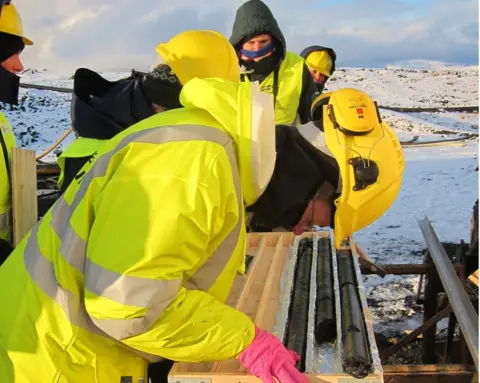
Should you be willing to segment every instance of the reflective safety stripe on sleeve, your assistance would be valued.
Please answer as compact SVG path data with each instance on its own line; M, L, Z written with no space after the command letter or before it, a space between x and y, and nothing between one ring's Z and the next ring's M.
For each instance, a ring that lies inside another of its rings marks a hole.
M40 223L35 226L27 241L24 257L27 270L34 282L64 310L68 319L74 324L93 332L109 336L117 340L141 334L146 331L175 298L181 285L187 288L207 291L215 282L229 261L238 242L242 225L242 211L243 207L240 178L232 137L218 129L203 126L181 125L154 128L133 133L126 137L111 151L100 156L92 167L85 175L71 205L62 197L57 201L52 210L51 227L61 241L60 254L69 264L85 276L85 289L119 304L146 308L146 314L140 318L120 319L101 319L90 317L86 310L84 301L68 290L61 287L56 277L54 264L41 254L37 236ZM79 236L69 221L71 217L85 195L92 179L105 176L111 159L117 152L134 142L159 144L195 140L202 140L216 143L224 147L230 162L238 205L239 218L237 224L208 260L203 264L189 280L162 280L124 275L104 268L94 263L86 257L87 241Z

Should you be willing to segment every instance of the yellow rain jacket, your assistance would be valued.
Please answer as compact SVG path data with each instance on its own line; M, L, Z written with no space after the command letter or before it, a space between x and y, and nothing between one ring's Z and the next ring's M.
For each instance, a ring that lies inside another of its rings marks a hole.
M57 163L60 169L60 173L57 185L59 189L62 187L65 176L65 170L66 160L69 158L79 158L92 156L107 140L102 139L98 139L83 137L77 137L62 153L57 159Z
M237 356L254 338L254 325L247 316L224 304L236 274L243 271L246 247L245 206L253 203L265 189L273 172L275 157L275 127L271 96L262 92L256 85L212 79L194 79L184 86L180 97L184 108L161 113L136 124L109 140L44 217L23 240L0 269L0 298L2 305L0 320L0 370L2 383L141 382L145 375L147 361L156 361L161 357L179 361L197 362L228 359Z
M0 112L0 133L3 137L0 137L0 238L11 242L12 238L11 202L11 181L9 175L8 168L10 165L12 148L16 146L16 140L12 129L4 114Z
M275 113L276 124L292 125L296 123L297 117L297 112L299 107L302 89L302 79L303 75L304 59L292 52L287 52L284 61L283 59L278 70L278 79L273 70L261 83L261 90L267 93L274 95ZM249 81L247 76L243 76L244 81Z

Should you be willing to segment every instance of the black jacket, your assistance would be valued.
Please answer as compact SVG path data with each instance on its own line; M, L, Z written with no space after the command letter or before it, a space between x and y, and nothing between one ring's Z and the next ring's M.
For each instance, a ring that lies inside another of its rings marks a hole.
M88 69L81 68L75 71L71 110L72 127L80 137L108 140L132 125L154 114L152 104L145 96L141 86L142 73L134 72L129 77L115 81L108 81L97 73ZM92 156L77 158L66 158L65 162L64 181L60 190L60 195L67 188L79 171Z
M88 69L82 68L76 71L74 78L74 85L71 110L72 126L80 137L103 139L109 139L134 124L154 114L152 104L146 97L141 86L142 75L134 71L129 77L115 81L108 81L97 73Z
M306 59L309 54L318 51L324 51L328 53L332 61L331 75L333 74L336 68L336 57L337 59L336 53L332 48L316 45L312 46L310 46L304 49L300 54L302 58ZM323 92L323 91L325 84L321 85L320 84L316 84L317 87L320 93Z
M267 230L279 227L290 229L299 222L309 202L323 183L327 182L336 187L339 180L339 168L335 159L330 157L318 150L303 137L295 127L282 125L276 125L276 148L277 156L272 177L265 191L255 203L246 210L254 213L254 219L256 224Z
M277 22L268 6L260 0L249 0L238 8L230 39L231 43L237 52L239 52L244 42L257 35L262 34L268 34L272 36L275 42L276 50L274 54L257 62L240 60L240 64L244 65L247 69L256 71L250 75L250 81L258 81L262 82L269 74L277 68L285 57L286 53L286 41L284 36L279 27ZM302 88L298 112L302 124L311 120L310 113L311 105L314 99L320 94L317 89L316 85L311 76L307 66L304 65L302 81Z

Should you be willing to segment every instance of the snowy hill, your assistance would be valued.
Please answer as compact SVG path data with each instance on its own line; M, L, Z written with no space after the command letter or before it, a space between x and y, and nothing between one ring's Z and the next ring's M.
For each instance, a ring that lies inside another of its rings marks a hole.
M327 84L326 92L344 87L353 87L368 92L379 105L409 107L478 106L478 68L474 67L443 69L438 71L423 69L362 69L338 68ZM20 144L40 152L48 147L70 127L70 94L32 89L20 89L20 103L17 107L4 106L4 111L11 122ZM478 115L470 113L399 113L382 109L382 115L397 131L401 138L415 135L424 136L435 134L452 135L478 133ZM22 83L29 83L66 88L73 88L72 73L61 74L44 71L28 70L22 76ZM128 75L128 73L109 72L102 74L109 79L117 79ZM73 138L71 134L62 145L68 144ZM50 156L51 161L56 157Z
M478 197L478 113L455 112L419 113L402 113L381 109L382 116L395 130L402 140L410 139L415 135L420 136L419 141L449 137L465 137L471 140L461 146L412 147L404 149L406 164L401 192L393 205L379 220L355 235L356 240L372 259L379 263L422 263L421 252L425 245L416 220L428 215L441 240L458 243L462 239L469 241L470 218L473 204ZM409 107L433 107L478 106L478 67L450 68L438 70L393 68L385 69L338 69L327 84L327 91L345 87L352 87L367 91L379 105ZM18 107L5 107L4 111L12 124L19 143L40 153L57 140L70 127L70 94L30 89L22 89L20 93L21 101ZM419 277L398 277L388 276L384 279L374 276L365 278L376 331L387 335L405 327L413 328L421 319L421 313L406 303L412 301ZM72 88L71 73L65 74L32 71L28 71L22 77L22 82ZM128 75L128 73L105 73L106 78L115 79ZM71 134L61 147L73 139ZM56 160L53 152L46 158Z

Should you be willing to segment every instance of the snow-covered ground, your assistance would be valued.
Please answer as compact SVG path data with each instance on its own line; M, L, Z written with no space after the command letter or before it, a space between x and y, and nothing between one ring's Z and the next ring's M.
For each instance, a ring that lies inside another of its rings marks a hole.
M344 87L353 87L365 91L375 99L379 105L409 107L478 106L478 67L464 67L439 70L415 69L360 69L338 68L327 84L326 92ZM40 152L48 147L60 137L70 126L70 94L32 89L20 89L20 103L17 107L5 106L6 113L15 129L20 144ZM443 137L478 134L478 114L458 112L454 113L400 113L382 109L382 116L397 130L400 138L410 138L418 134L421 139L429 139L432 134L438 139L442 133ZM45 71L27 70L22 76L22 82L67 88L73 88L72 73L52 73ZM117 79L129 73L108 72L102 74L109 79ZM72 133L58 149L63 149L73 138ZM53 154L45 159L55 160Z
M425 244L416 220L428 216L442 241L459 242L462 238L468 242L470 219L473 204L478 197L478 113L455 112L425 113L404 113L382 110L382 116L395 130L401 140L407 140L419 135L419 141L436 140L462 136L471 139L466 146L413 147L404 149L406 163L402 186L399 196L388 212L370 226L355 235L357 241L370 257L379 263L421 263ZM383 69L338 69L327 85L327 91L345 87L352 87L367 91L380 105L408 107L478 106L478 67L430 70L397 68ZM40 153L51 145L70 127L70 96L66 94L22 88L20 95L22 101L17 108L6 107L5 111L14 128L19 143ZM371 311L376 320L376 330L387 334L398 329L415 327L422 315L412 308L412 298L418 282L418 277L385 277L370 276L365 278ZM71 74L60 74L35 71L23 74L22 82L72 88ZM128 74L123 73L106 73L106 78L115 79ZM70 136L60 148L69 143L74 138ZM47 158L54 160L56 156L52 153Z
M426 247L417 220L428 217L441 241L459 243L461 239L469 242L470 219L473 205L478 196L478 143L474 142L462 147L454 146L419 148L404 148L404 154L406 162L402 186L398 197L389 210L378 220L355 235L356 241L376 263L423 263L423 255L421 251ZM364 280L367 290L367 298L371 301L370 310L375 320L375 331L391 337L402 328L414 328L420 325L423 317L416 306L412 304L418 286L419 276L387 276L383 279L377 276L367 276Z
M396 69L350 69L339 68L332 76L326 86L327 91L345 87L353 87L365 91L381 105L408 107L437 107L478 105L478 67L466 67L462 68L452 68L437 70L400 68Z

